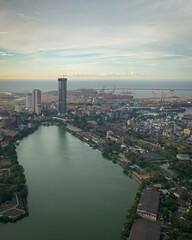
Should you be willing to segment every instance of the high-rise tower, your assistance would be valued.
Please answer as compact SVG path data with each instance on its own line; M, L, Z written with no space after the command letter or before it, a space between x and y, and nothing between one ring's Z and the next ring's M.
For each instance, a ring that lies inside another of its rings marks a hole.
M32 95L33 94L29 93L27 94L26 95L26 106L28 109L32 108Z
M58 78L58 98L59 106L58 110L60 114L66 113L67 109L67 78Z
M32 94L32 106L35 113L40 114L41 114L41 91L37 89L33 89Z

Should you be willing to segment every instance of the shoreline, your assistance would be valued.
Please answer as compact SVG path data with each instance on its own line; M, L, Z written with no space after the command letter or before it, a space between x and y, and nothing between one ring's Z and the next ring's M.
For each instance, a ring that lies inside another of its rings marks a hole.
M49 125L43 124L43 122L38 122L37 126L33 129L33 131L28 133L23 136L22 137L18 136L14 139L14 144L17 148L16 143L19 140L21 140L38 130L39 126L57 126L62 128L67 132L68 132L72 135L78 138L82 141L85 142L94 150L94 148L100 151L101 153L102 154L102 150L99 146L93 143L89 140L87 140L83 137L68 129L67 129L65 125L63 125L59 122L50 122ZM24 207L25 212L14 218L4 217L0 217L0 222L5 223L11 222L13 223L18 221L29 215L28 203L28 199L26 196L26 203L24 204L25 208ZM128 175L130 178L134 178L135 181L139 184L138 191L137 191L132 204L131 203L131 207L128 209L126 209L126 212L134 208L137 201L136 201L141 190L140 189L142 185L140 181L132 172L128 171L127 177ZM122 169L124 169L122 166L120 161L117 161L113 164L117 163ZM121 236L123 232L124 228L122 225L122 229L120 235ZM125 220L130 216L126 214ZM106 161L107 160L103 155L102 155L103 157ZM125 227L126 222L127 221L125 221L124 225ZM14 208L13 206L12 210ZM16 205L15 208L16 210Z
M65 127L61 126L63 128L68 132L70 133L74 136L78 138L82 141L87 143L89 146L93 148L94 147L90 145L93 143L89 141L91 140L87 140L83 137L77 134L73 131ZM139 179L133 172L125 170L130 174L131 174L131 175L141 186L141 181ZM122 162L118 160L119 161L116 161L117 164L123 169L124 169L121 164L122 164ZM102 152L100 148L98 147L100 146L95 146L95 148L99 150L101 153L102 154ZM102 156L107 159L107 158L102 155ZM111 159L109 160L113 162Z
M12 193L12 200L7 203L0 208L0 222L4 223L13 222L11 223L16 222L20 220L29 215L28 202L28 186L25 180L25 185L24 183L25 189L25 194L23 195L22 196L21 191L16 191ZM18 158L16 149L19 141L32 134L37 130L38 130L39 124L33 128L27 131L23 132L22 132L14 137L12 137L10 142L9 145L11 145L15 146L15 152L13 156L15 160L11 163L10 167L16 165L23 169L23 175L24 179L26 179L24 172L25 171L22 165L20 165ZM23 183L18 183L21 184Z
M122 221L119 225L117 233L118 238L116 239L120 239L121 231L123 227L126 218L127 212L127 202L125 202L123 209L122 209L124 213L122 216ZM136 194L139 187L139 185L133 180L134 181L130 181L132 186L133 183L134 189L134 193L131 197L131 199L130 204L128 201L128 203L130 206L131 207L134 201L135 197ZM59 126L59 124L49 122L50 126L54 127L52 131L54 132L56 131L57 133L58 126L62 131L62 127L63 129L65 134L66 131L66 135L68 131L67 131L61 126ZM118 167L120 166L116 166L118 171L114 171L121 175L124 179L125 183L128 181L130 180L126 178L126 176L123 177L121 168ZM17 151L18 153L18 160L20 161L22 160L21 164L24 163L22 159L20 154L23 150L22 146L23 148L22 140L21 142L21 147L19 151ZM39 130L38 132L40 132L42 128L41 127L44 127L43 124L39 123L38 125L40 126L38 129ZM88 149L86 150L90 151L90 157L91 157L93 153L93 149L88 150ZM98 157L100 154L100 153L96 151L95 153ZM111 163L107 163L113 168L114 168L113 163L111 166ZM30 139L33 138L33 135L29 137ZM123 191L123 192L127 192L125 188ZM95 159L97 163L97 156ZM29 184L29 191L31 187ZM29 209L30 212L30 210L32 211L34 209ZM44 131L48 131L48 128L47 130L45 129ZM72 135L71 132L69 136ZM81 138L80 141L79 142L82 142ZM129 196L129 193L125 194L127 195L128 194ZM102 156L100 157L104 160L102 157ZM113 185L112 183L112 187L113 189ZM115 203L114 208L116 205ZM37 132L35 133L36 135L37 133ZM24 139L25 141L27 140L25 139ZM84 144L85 146L87 145L85 144ZM30 198L29 201L31 201ZM29 220L28 218L27 222ZM14 226L17 227L17 225ZM87 147L89 148L88 145ZM31 160L33 159L32 157ZM78 143L80 144L82 143ZM88 161L87 163L89 163ZM23 166L25 166L24 164ZM96 175L98 175L97 173ZM83 152L82 153L83 155ZM26 168L27 170L27 167ZM26 176L27 178L27 175ZM32 215L32 212L31 213Z
M125 240L125 239L127 240L129 238L125 235L127 235L127 223L128 221L132 222L129 226L128 228L129 234L133 223L135 219L135 217L137 206L139 203L140 195L145 186L145 184L140 181L135 174L130 171L128 171L126 170L128 174L124 174L126 175L130 178L131 178L133 177L135 181L139 184L139 187L135 195L134 200L131 206L131 207L126 210L127 214L126 215L126 220L120 234L120 239ZM81 136L72 131L67 128L63 126L59 126L72 135L78 138L82 141L87 143L90 147L92 147L90 141L85 139ZM120 161L116 161L117 164L123 169L124 169L122 166ZM101 148L100 150L98 146L95 148L98 149L101 153L102 155ZM106 159L102 154L103 158L105 158L107 161L107 157ZM110 160L111 161L113 162L114 161ZM131 177L130 176L131 174Z

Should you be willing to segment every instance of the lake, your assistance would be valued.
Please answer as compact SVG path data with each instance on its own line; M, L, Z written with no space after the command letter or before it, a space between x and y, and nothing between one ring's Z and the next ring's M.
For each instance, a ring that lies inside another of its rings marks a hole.
M133 179L123 174L123 170L119 165L114 164L110 161L103 158L101 152L97 150L93 150L88 144L73 136L60 127L54 126L41 126L34 134L30 135L22 140L17 148L18 157L19 163L24 166L29 191L28 202L30 215L16 223L0 224L1 234L1 239L12 240L12 239L19 240L58 240L62 239L67 240L118 240L126 218L126 211L133 203L139 184Z

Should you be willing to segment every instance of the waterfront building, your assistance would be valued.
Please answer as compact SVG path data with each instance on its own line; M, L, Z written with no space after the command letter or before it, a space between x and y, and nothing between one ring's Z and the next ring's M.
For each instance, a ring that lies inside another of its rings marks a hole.
M26 94L26 108L30 109L31 107L32 109L32 95L33 94L30 93Z
M132 227L129 238L129 240L159 240L160 238L160 224L155 222L151 222L143 219L137 219L139 220L135 220Z
M159 204L160 193L152 190L150 189L144 189L141 196L137 209L137 214L143 218L153 221L155 221L157 220L157 216L158 212Z
M106 141L105 140L101 138L96 136L97 135L92 135L92 141L98 145L102 145L106 144Z
M58 78L58 100L59 106L58 111L61 115L62 114L66 113L67 109L67 78Z
M32 94L32 107L34 112L38 114L41 114L41 91L37 89L33 89Z

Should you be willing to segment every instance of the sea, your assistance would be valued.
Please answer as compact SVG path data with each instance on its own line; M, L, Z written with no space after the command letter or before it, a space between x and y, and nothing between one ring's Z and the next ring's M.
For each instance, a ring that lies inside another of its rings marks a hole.
M183 80L178 81L178 80L173 81L167 80L161 80L163 81L157 80L72 80L68 79L67 86L68 90L75 90L81 88L104 89L107 91L115 89L115 93L118 94L121 92L125 92L127 91L131 92L134 98L152 98L152 88L156 92L156 96L160 98L162 89L163 89L166 95L164 96L169 97L169 91L171 88L174 92L174 96L179 97L192 97L192 80L183 81ZM42 91L50 91L58 89L58 85L57 80L0 80L0 92L16 93L21 92L30 92L34 89L39 89Z

